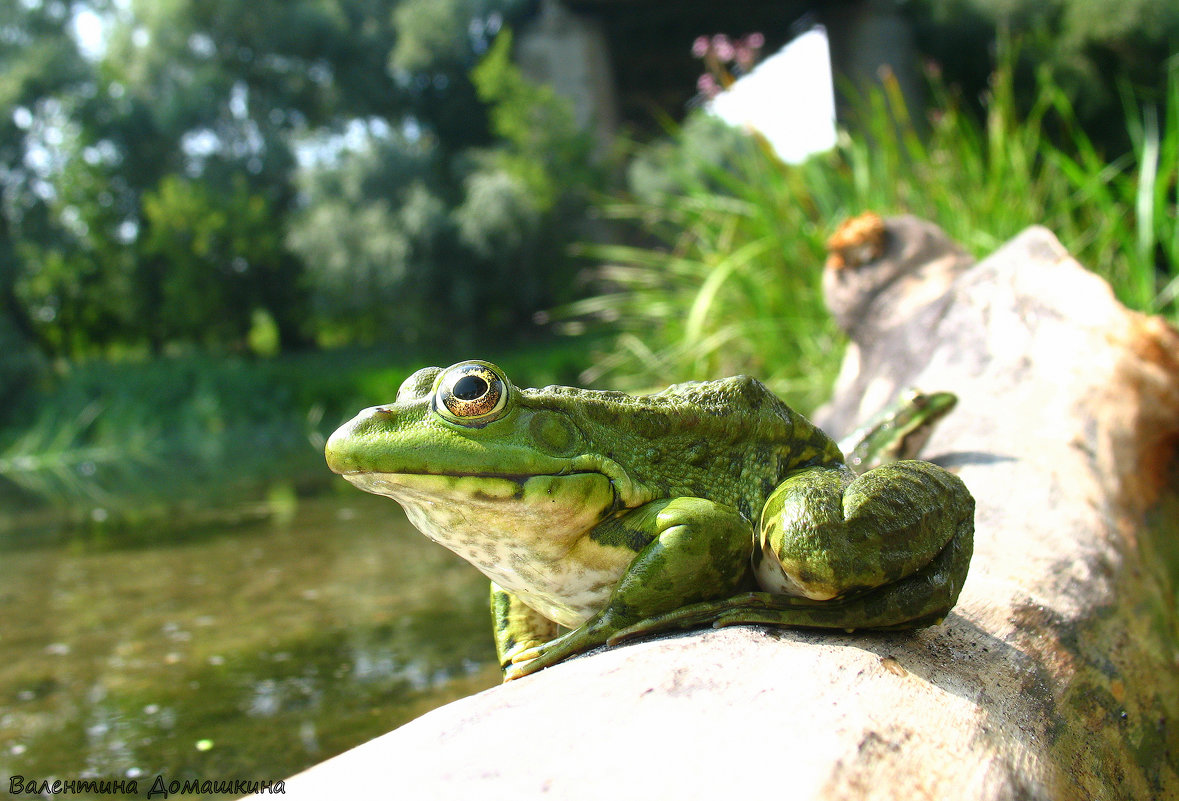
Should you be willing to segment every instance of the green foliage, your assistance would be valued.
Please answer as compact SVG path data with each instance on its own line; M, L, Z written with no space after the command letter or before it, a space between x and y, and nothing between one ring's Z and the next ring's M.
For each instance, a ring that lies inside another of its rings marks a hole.
M245 340L251 352L258 356L267 357L273 357L281 351L281 337L279 329L273 317L266 309L259 308L254 310L251 319L251 324Z
M140 238L140 292L154 302L137 309L138 322L148 330L154 342L193 342L204 345L231 344L241 349L258 313L291 315L294 311L290 288L298 273L274 224L275 212L264 194L251 190L243 176L236 175L225 192L216 192L210 184L167 174L156 188L143 194L142 204L145 233Z
M306 203L293 219L287 235L288 244L306 264L304 282L311 298L307 325L322 345L336 345L349 342L371 344L382 342L413 343L431 330L430 279L442 280L446 270L435 260L448 229L446 203L429 188L433 154L425 147L395 137L371 143L364 149L343 154L336 163L306 170L301 177Z
M297 357L263 362L193 356L138 362L91 362L73 367L68 373L30 393L0 433L0 478L34 496L85 516L90 506L130 513L154 503L177 503L196 488L208 494L275 473L297 476L299 467L321 466L307 439L323 411L322 405L351 392L346 386L333 391L300 376L303 369L325 371L325 364L310 365Z
M496 304L518 322L529 318L541 308L569 298L574 266L569 252L570 243L586 234L582 224L590 193L605 187L606 173L594 159L591 134L577 123L571 102L548 87L529 82L510 58L513 38L510 30L504 29L471 75L480 99L488 105L492 132L498 137L494 147L471 153L471 170L464 180L465 198L454 214L461 240L475 253L504 295ZM516 304L517 310L511 310L508 300Z
M399 34L397 42L390 55L390 65L396 71L406 74L439 72L451 65L464 66L469 62L470 54L467 32L471 18L475 15L470 0L405 0L396 6L393 12L394 25Z
M591 159L592 136L577 123L571 103L549 87L529 82L511 60L513 37L510 30L504 30L497 38L489 51L471 75L480 100L488 104L492 131L505 143L494 152L493 163L521 181L540 212L547 213L553 209L571 187L592 187L601 182Z
M192 349L264 353L312 342L416 344L441 338L469 346L518 334L540 308L570 299L575 281L567 243L585 237L586 197L606 184L568 104L548 89L530 84L510 62L511 36L499 28L535 4L525 0L168 0L100 1L88 5L106 16L105 52L82 57L70 34L70 4L19 2L0 6L0 305L7 319L1 336L17 345L0 353L0 377L30 375L29 345L52 360ZM863 125L878 146L853 138L825 167L784 171L723 133L689 122L683 148L656 147L629 169L635 202L608 213L643 221L679 261L668 271L631 254L643 270L615 269L613 288L673 285L657 302L667 334L679 329L690 345L672 359L642 325L627 329L630 352L657 384L674 375L746 369L778 373L782 387L821 383L822 370L785 364L830 349L834 340L813 307L820 240L835 219L864 205L926 213L980 252L1031 219L1047 223L1117 276L1120 294L1143 308L1171 309L1173 301L1175 101L1152 112L1145 93L1122 134L1132 152L1110 161L1084 132L1071 101L1089 86L1109 87L1111 55L1124 54L1133 80L1156 74L1179 13L1160 0L985 4L972 0L925 3L945 22L956 12L1029 32L1023 61L1009 60L990 94L984 124L975 124L965 103L934 85L939 114L925 139L894 137L890 117L907 113L881 94ZM633 321L642 318L642 292L607 309L596 299L584 307ZM1036 58L1056 67L1051 85L1027 69ZM730 301L742 316L731 326L710 321ZM759 355L741 356L745 336L760 337ZM1015 89L1038 86L1029 101Z
M1065 94L1096 141L1126 142L1120 114L1119 82L1127 80L1150 94L1162 89L1160 66L1172 55L1179 33L1179 5L1171 0L1011 0L997 3L990 0L918 0L907 5L909 17L917 28L919 49L942 64L949 79L965 87L970 97L985 90L984 81L992 66L996 36L1016 36L1023 44L1018 65L1017 101L1025 112L1036 102L1035 70L1047 67L1055 76L1056 88Z
M197 346L220 351L259 347L259 319L270 323L267 346L378 340L392 324L395 342L437 335L440 321L459 321L470 338L489 315L509 326L526 319L544 293L512 298L506 287L487 286L499 275L482 259L470 259L470 243L492 248L506 223L482 233L467 219L463 242L457 241L455 211L471 187L487 187L469 176L485 167L468 149L490 143L483 107L467 75L503 19L525 7L519 0L457 0L441 3L412 0L135 0L126 4L95 3L86 7L105 15L104 53L83 59L71 38L69 4L15 3L0 11L0 65L0 179L6 200L0 210L0 304L15 314L14 326L51 357L75 357ZM362 192L324 176L354 172L362 165L341 153L358 126L375 132L374 141L411 129L429 158L384 147L370 163L392 158L379 172L395 180L381 188L365 180ZM487 192L478 192L471 206L486 206ZM317 174L309 181L295 154Z
M670 195L682 193L686 187L692 187L693 191L704 190L720 191L728 180L725 176L739 169L738 162L747 155L750 144L747 134L736 128L723 124L712 115L696 112L691 114L678 127L669 120L664 122L671 135L646 145L634 155L627 165L627 186L634 199L640 203L656 205Z
M819 277L825 221L832 212L829 196L810 197L802 173L770 160L753 139L727 131L724 124L701 113L685 125L682 143L692 149L670 150L663 144L636 161L631 172L639 181L640 200L608 203L603 212L614 218L636 222L662 246L609 245L590 248L588 254L607 262L597 273L606 291L562 309L561 316L583 316L605 320L619 334L612 349L584 377L591 382L610 374L610 384L645 389L676 380L697 380L744 372L760 376L795 403L805 407L817 403L836 367L837 337L820 298ZM648 178L661 172L665 164L679 185L668 191Z
M528 327L535 312L567 297L573 265L566 252L574 240L589 191L603 180L591 161L589 138L575 123L569 102L547 89L527 82L508 58L512 39L505 31L473 72L472 77L488 107L495 138L489 146L448 153L439 139L414 130L370 132L361 145L329 162L308 167L299 177L305 203L294 218L286 241L306 264L305 286L311 290L310 327L321 344L386 342L413 345L439 337L473 345L491 336L505 339Z
M1135 148L1114 161L1103 159L1079 125L1068 98L1045 68L1038 76L1037 102L1028 114L1019 113L1014 93L1015 73L1010 55L995 73L984 119L977 118L934 78L935 108L926 137L920 136L892 79L860 104L859 127L844 136L836 150L797 166L782 165L749 137L700 134L722 124L703 118L689 121L672 149L661 143L638 159L632 168L636 199L609 203L604 212L640 225L660 246L598 246L590 254L602 260L600 293L565 309L564 314L604 321L620 335L587 379L610 373L611 383L642 387L743 371L761 375L804 408L815 404L825 393L837 361L837 338L823 308L818 286L825 238L840 220L868 208L883 214L909 212L931 219L980 257L1031 224L1045 224L1081 261L1109 280L1124 303L1179 319L1179 230L1175 221L1179 163L1179 65L1172 66L1169 102L1160 114L1148 103L1128 102L1127 119Z
M108 430L95 424L102 408L98 402L92 402L79 412L64 418L42 417L37 424L25 429L0 451L0 477L35 496L57 500L63 504L83 500L99 504L110 503L118 490L142 480L158 454L152 452L153 427L139 425L127 428L119 439L111 438Z
M6 423L13 407L20 396L32 386L45 369L43 361L30 342L25 339L15 328L7 316L0 312L0 424Z
M1043 224L1053 231L1080 261L1108 280L1121 301L1134 308L1179 318L1175 297L1179 265L1179 229L1175 222L1176 190L1179 185L1179 62L1169 66L1167 99L1161 109L1151 100L1126 94L1123 122L1133 147L1113 160L1103 156L1079 122L1071 102L1047 66L1036 73L1036 103L1022 113L1016 99L1015 53L1007 52L1000 57L982 120L975 118L936 77L932 83L937 112L932 113L928 137L917 136L895 85L886 81L884 91L869 99L862 120L865 136L852 137L842 150L843 169L854 181L858 206L889 211L910 211L938 222L949 234L977 254L983 256L1030 224ZM893 137L894 120L900 120L903 136Z
M134 256L118 236L119 214L107 188L112 177L102 164L90 165L80 158L67 160L57 177L54 196L41 205L46 215L43 236L17 238L14 251L23 263L23 270L16 273L13 292L40 344L49 354L90 352L109 345L134 317ZM62 143L63 149L77 147L76 139Z
M275 212L265 196L250 189L240 173L224 187L170 173L156 186L137 195L137 222L124 219L109 187L120 183L107 165L90 165L82 158L70 160L57 178L57 195L50 204L52 240L27 239L17 244L26 264L15 285L15 295L30 313L32 328L50 353L80 355L102 352L115 346L160 349L167 342L242 349L256 310L265 309L292 330L298 311L291 285L297 267L284 249L274 222Z

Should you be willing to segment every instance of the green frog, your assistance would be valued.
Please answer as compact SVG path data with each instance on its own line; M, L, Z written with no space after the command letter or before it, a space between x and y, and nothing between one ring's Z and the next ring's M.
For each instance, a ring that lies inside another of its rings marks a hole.
M750 376L678 384L644 396L559 386L531 389L515 387L501 369L486 361L465 361L444 369L427 367L405 379L394 403L366 409L335 432L325 445L329 467L363 490L394 498L424 535L460 554L491 579L494 638L506 682L588 650L643 635L703 625L762 624L853 630L911 628L939 623L956 602L968 570L973 541L974 500L960 478L928 462L902 459L856 475L834 441Z

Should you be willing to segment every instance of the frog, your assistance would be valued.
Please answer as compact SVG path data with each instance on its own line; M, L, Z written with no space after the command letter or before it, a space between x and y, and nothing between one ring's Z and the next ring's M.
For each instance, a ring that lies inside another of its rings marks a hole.
M957 406L958 398L954 393L943 391L927 393L912 387L902 392L895 401L860 427L839 441L840 448L844 452L847 465L858 474L886 463L915 458L924 447L936 425Z
M911 629L940 623L959 599L973 550L974 498L958 476L930 462L901 458L858 474L848 466L838 443L749 375L682 383L645 395L561 386L519 388L492 362L470 359L445 368L425 367L406 378L392 403L367 408L337 429L325 443L327 466L358 488L396 500L419 532L463 557L491 580L492 631L504 681L516 680L588 651L648 636L704 626L757 625L840 631Z

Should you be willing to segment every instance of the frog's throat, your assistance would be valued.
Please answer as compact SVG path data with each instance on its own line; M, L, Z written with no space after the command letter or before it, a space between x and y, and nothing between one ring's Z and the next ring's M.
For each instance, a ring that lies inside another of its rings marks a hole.
M588 548L585 544L587 532L618 511L618 498L610 479L600 472L558 475L508 476L383 473L347 473L344 477L364 490L393 498L403 507L410 522L426 536L461 556L500 586L520 596L531 607L560 624L575 628L602 606L633 553L624 549Z

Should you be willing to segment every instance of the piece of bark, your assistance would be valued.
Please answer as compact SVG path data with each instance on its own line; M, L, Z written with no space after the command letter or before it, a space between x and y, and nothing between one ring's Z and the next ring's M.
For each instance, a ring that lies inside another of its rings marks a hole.
M1100 279L1080 267L1046 229L1030 228L977 266L930 224L905 218L887 221L883 257L828 278L829 295L853 339L832 403L818 416L839 435L908 386L956 392L960 403L930 439L925 455L959 473L977 498L975 557L958 605L942 625L915 632L850 634L742 627L688 633L597 652L446 706L287 781L287 797L601 798L607 795L698 798L782 796L794 799L1179 799L1179 624L1176 607L1179 525L1179 335L1160 320L1124 310Z

